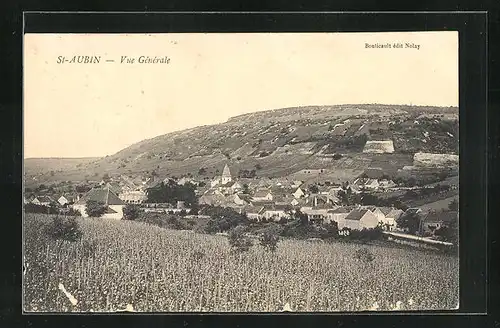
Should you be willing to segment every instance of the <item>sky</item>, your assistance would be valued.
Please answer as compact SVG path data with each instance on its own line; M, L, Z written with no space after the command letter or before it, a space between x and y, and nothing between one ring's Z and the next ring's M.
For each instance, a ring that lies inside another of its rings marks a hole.
M307 105L361 104L365 103L458 106L458 32L403 32L399 33L289 33L202 34L25 34L24 46L24 157L95 157L111 155L134 143L173 131L223 122L233 116L256 111ZM86 56L101 56L100 64L82 64L58 63L58 56ZM137 64L138 56L170 58L169 64ZM402 43L403 48L366 48L366 44ZM121 55L137 59L133 64L121 64ZM404 47L406 43L418 44L420 49Z

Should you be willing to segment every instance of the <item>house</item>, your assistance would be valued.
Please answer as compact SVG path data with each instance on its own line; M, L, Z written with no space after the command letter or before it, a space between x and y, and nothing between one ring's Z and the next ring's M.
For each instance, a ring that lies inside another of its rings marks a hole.
M58 198L57 202L62 206L65 206L69 204L73 204L74 202L78 200L77 197L72 196L68 195L62 195L62 196Z
M291 184L290 187L295 188L299 188L303 183L303 182L298 180L294 180Z
M244 188L243 187L238 181L235 181L230 188L233 193L240 191Z
M402 214L404 213L402 210L393 208L385 215L385 218L383 222L383 229L391 231L396 230L397 226L397 221Z
M246 214L249 219L252 220L256 221L260 221L263 216L264 210L264 206L247 206L245 209Z
M123 190L133 190L137 189L137 187L128 185L129 184L125 185L125 188L123 188L119 185L114 183L111 183L109 182L105 184L104 188L108 188L116 194L120 194Z
M145 202L147 199L147 195L145 191L143 190L135 190L131 191L125 191L119 194L119 198L125 202L126 203L139 204Z
M346 228L353 230L372 229L378 226L378 219L370 210L358 208L359 209L354 209L344 218L344 224L341 228L339 225L339 229Z
M222 181L218 178L215 178L211 180L210 183L210 187L213 188L220 184L221 182Z
M290 215L292 208L291 206L283 205L273 205L271 206L266 206L264 207L264 211L262 215L262 217L268 220L280 221L282 218L287 219L287 220L291 218L291 215Z
M397 224L396 221L403 212L398 209L387 207L372 207L374 208L369 208L372 212L377 218L379 223L385 231L386 230L391 231L395 230Z
M305 206L300 208L300 211L308 216L309 221L312 222L320 223L327 219L328 211L332 209L331 207L323 206L314 207L310 206Z
M227 199L226 196L216 193L210 194L208 193L200 197L198 202L200 205L204 205L223 206L232 203L233 201L232 199L230 200Z
M234 192L232 187L236 183L233 181L229 181L231 182L225 182L227 183L217 185L217 190L221 193L226 195L235 193Z
M193 180L191 178L183 177L181 178L177 181L177 184L182 186L189 182L189 183L193 183Z
M394 181L389 179L381 179L383 180L378 180L379 186L379 187L384 188L392 188L396 186L396 182L395 184Z
M81 213L83 217L88 217L88 214L86 212L86 206L88 201L95 201L103 204L107 207L107 211L101 218L123 219L123 208L125 204L111 189L107 188L95 188L91 190L72 206L76 210L77 210Z
M335 209L328 210L327 215L326 221L327 223L332 222L337 222L339 229L342 225L343 228L345 225L345 218L351 211L351 209L346 207L339 207Z
M386 215L382 209L377 207L370 207L372 208L368 208L377 218L379 222L381 222L385 219L385 215Z
M373 190L378 189L380 185L377 179L367 179L364 183L363 187Z
M36 205L47 206L47 207L50 206L55 203L53 199L49 196L36 196L31 202Z
M238 205L247 205L249 204L251 199L250 195L242 194L235 194L233 197L234 203Z
M258 182L256 186L258 188L267 188L273 185L272 180L267 177L262 177Z
M311 194L306 197L306 204L310 204L310 206L315 206L315 207L326 204L329 205L333 205L338 202L338 198L337 197L333 197L327 194L328 195L320 194Z
M261 207L273 205L276 203L272 200L262 200L258 201L252 200L251 203L252 206L259 207Z
M284 194L286 195L273 196L273 201L274 201L276 205L282 205L295 206L299 204L299 201L291 195L289 194Z
M294 193L292 195L296 198L298 199L305 196L305 193L299 186Z
M245 205L240 205L233 203L226 203L221 205L224 207L229 208L230 208L234 210L236 212L240 214L244 213L245 207Z
M253 201L271 201L273 200L273 196L271 192L267 189L260 189L262 190L257 190L252 197Z
M446 210L444 211L431 211L426 215L422 221L422 229L424 232L433 234L437 230L443 227L448 226L454 221L457 222L458 218L458 211L450 211Z

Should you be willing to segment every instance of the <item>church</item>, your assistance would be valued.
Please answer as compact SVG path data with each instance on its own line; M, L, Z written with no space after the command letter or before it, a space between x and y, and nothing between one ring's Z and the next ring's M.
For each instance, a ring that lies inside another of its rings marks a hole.
M233 180L230 170L228 165L226 164L223 169L222 176L218 177L211 181L211 188L217 188L221 193L226 194L232 194L242 190L243 187L236 181Z

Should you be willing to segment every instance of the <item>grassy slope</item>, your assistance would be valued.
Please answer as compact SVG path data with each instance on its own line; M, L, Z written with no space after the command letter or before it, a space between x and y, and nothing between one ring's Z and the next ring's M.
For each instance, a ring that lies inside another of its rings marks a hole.
M113 155L57 172L52 176L48 172L39 179L50 183L61 180L98 180L104 173L115 174L139 174L155 170L162 176L177 176L189 173L196 175L200 167L206 167L208 176L214 176L226 163L230 164L234 172L243 169L251 170L259 163L263 169L257 173L262 176L284 176L306 168L331 168L336 170L342 179L353 177L357 173L350 170L361 170L370 166L381 166L385 169L393 171L411 164L411 154L402 154L375 156L356 154L356 163L346 164L346 160L336 162L317 153L330 134L328 130L329 125L342 122L358 114L353 127L374 121L382 117L410 119L424 113L457 113L457 108L375 105L343 105L341 106L310 106L261 112L238 116L225 123L179 131L139 142ZM404 136L406 128L402 128L398 135L398 144L414 140L414 136ZM384 129L380 137L390 137L391 133ZM263 152L269 152L269 156L259 157ZM355 128L349 130L349 135L357 132ZM291 140L303 142L299 144L291 144ZM28 175L34 172L27 166ZM418 147L427 147L424 143Z
M254 246L250 252L241 256L230 254L225 237L195 234L181 231L172 231L133 222L96 219L78 219L84 234L80 242L51 241L41 232L50 219L46 216L25 215L25 256L28 268L24 278L24 309L30 311L113 311L131 304L136 311L280 311L287 302L296 311L346 311L367 310L376 300L380 310L387 310L397 301L403 301L403 309L413 310L454 308L458 301L458 260L453 257L394 248L368 246L376 259L369 264L357 261L353 256L359 245L347 244L316 244L299 241L282 241L276 254L265 253L260 246ZM79 301L74 307L57 287L60 282Z

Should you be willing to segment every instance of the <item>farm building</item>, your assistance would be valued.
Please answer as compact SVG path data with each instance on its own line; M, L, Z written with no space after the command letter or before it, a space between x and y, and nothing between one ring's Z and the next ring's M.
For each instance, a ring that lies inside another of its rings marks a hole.
M353 230L372 229L378 226L378 219L370 210L366 209L354 209L344 218L343 226L339 225L339 229L346 228Z
M56 203L55 202L50 196L36 196L31 202L36 205L49 206L52 204Z
M394 148L393 141L391 140L380 140L378 141L374 140L371 140L367 141L363 150L363 153L380 153L378 154L387 153L394 153Z
M103 204L107 207L107 211L101 218L123 219L123 208L125 204L113 191L108 188L94 188L72 206L76 210L77 210L81 213L83 217L88 217L88 214L86 212L86 206L88 201L93 201L98 202Z

